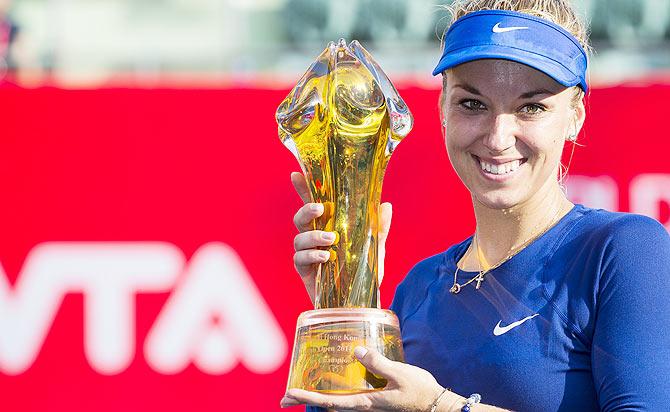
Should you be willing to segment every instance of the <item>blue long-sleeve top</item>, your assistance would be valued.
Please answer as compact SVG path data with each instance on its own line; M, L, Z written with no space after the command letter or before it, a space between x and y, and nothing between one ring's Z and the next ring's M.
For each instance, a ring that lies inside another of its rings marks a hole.
M512 258L487 274L479 290L469 285L456 295L449 292L454 280L456 264L471 243L471 238L417 264L398 287L391 307L399 317L407 362L430 371L441 384L466 397L475 392L482 394L482 402L518 411L663 410L670 408L670 237L664 227L653 219L633 214L607 212L577 205L552 228ZM462 283L478 273L458 271L458 283Z
M448 292L453 284L456 265L472 242L470 238L418 263L398 287L391 308L400 319L406 362L424 368L433 374L440 384L466 397L473 393L481 394L483 403L517 411L607 411L628 410L657 411L670 409L670 237L664 227L653 219L633 214L608 212L577 205L553 227L512 258L487 274L480 290L475 290L474 282L455 294ZM458 283L462 284L478 273L458 271ZM324 411L309 406L307 411Z

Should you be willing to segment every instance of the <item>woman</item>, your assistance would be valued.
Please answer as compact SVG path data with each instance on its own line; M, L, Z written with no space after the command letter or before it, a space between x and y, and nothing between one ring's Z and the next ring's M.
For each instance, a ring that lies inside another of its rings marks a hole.
M400 320L407 364L390 361L375 351L357 347L356 355L369 370L388 379L385 391L345 396L290 390L282 401L283 407L303 403L338 409L420 411L499 410L611 410L626 409L665 410L670 404L670 314L666 303L670 285L670 236L658 222L638 215L608 212L571 204L560 187L560 160L565 141L574 141L585 119L583 97L586 90L586 32L566 0L471 0L453 4L455 20L445 37L444 54L433 74L443 73L443 88L440 102L447 150L454 169L470 192L477 224L473 236L441 253L417 264L398 287L392 306ZM316 248L332 244L333 234L309 230L309 223L323 212L321 206L308 203L296 214L295 222L302 233L295 237L295 262L309 292L313 290L315 265L328 259ZM301 174L291 179L306 203L310 198ZM390 205L383 205L384 234L390 223Z

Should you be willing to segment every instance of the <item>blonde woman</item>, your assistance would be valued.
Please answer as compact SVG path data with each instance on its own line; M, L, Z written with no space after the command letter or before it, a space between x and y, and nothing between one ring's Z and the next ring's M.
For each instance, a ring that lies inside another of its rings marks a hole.
M359 347L355 354L370 371L389 379L384 391L344 396L289 390L281 405L306 404L342 410L404 411L490 411L503 409L555 411L667 410L670 399L670 236L658 222L638 215L608 212L570 203L560 185L560 159L565 143L574 141L586 117L582 98L587 91L587 32L566 0L472 0L453 3L454 21L445 36L443 54L434 73L444 76L440 102L446 147L453 167L471 195L476 224L473 236L437 255L417 263L397 289L392 306L400 320L407 364L390 361L375 351ZM295 265L309 291L313 290L315 265L329 258L317 248L332 244L333 234L309 230L309 223L323 212L319 205L308 203L296 213ZM306 203L310 200L301 174L293 175L294 184ZM383 239L390 224L390 204L382 206Z

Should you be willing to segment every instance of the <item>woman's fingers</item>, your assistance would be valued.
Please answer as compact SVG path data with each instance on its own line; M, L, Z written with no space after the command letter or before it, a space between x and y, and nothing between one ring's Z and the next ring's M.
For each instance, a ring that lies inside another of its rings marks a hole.
M310 192L305 178L303 174L298 172L291 172L291 181L296 191L299 195L304 203L307 203L311 201Z
M328 408L334 408L338 410L369 410L374 409L382 404L387 404L383 397L391 396L386 391L348 395L332 395L295 389L290 389L281 401L281 406L284 407L294 406L298 404L306 404ZM396 362L391 361L375 350L362 347L357 347L355 353L358 360L371 372L386 378L392 382L398 373L398 367Z
M299 250L294 255L294 263L299 273L303 276L309 271L304 270L310 268L312 265L327 262L330 258L331 255L329 251L319 250Z
M307 404L332 409L343 410L369 410L372 406L372 402L369 395L364 393L352 395L331 395L297 389L290 389L282 400L280 405L283 407L293 406L297 404Z
M318 217L322 215L324 211L324 205L321 203L307 203L302 206L294 216L294 223L297 229L301 232L307 231L313 229L312 225L314 220Z
M281 399L280 404L280 408L285 408L293 406L301 405L301 403L295 399L285 396Z
M311 231L303 232L295 236L294 241L294 247L296 251L315 249L322 246L330 246L336 243L337 236L334 232L330 232L315 230Z
M393 212L391 203L385 202L380 205L379 220L379 231L378 236L380 244L384 244L388 236L390 229L392 218Z
M390 382L394 382L398 371L397 363L387 358L376 350L359 346L355 348L354 353L356 357L367 370L377 375L387 379Z
M384 275L385 245L390 229L393 211L391 203L385 202L380 205L379 212L379 221L378 244L378 281L380 285Z

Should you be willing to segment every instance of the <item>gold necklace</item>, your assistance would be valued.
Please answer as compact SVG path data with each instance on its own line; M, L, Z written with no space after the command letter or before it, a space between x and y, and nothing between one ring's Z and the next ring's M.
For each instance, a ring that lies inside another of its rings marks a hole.
M462 288L476 281L475 289L479 290L486 274L495 269L507 261L527 247L532 242L548 231L557 222L563 208L561 206L552 218L549 224L546 225L542 231L534 234L519 245L511 248L507 255L500 261L486 269L482 269L481 260L479 254L477 258L479 263L480 268L479 273L463 284L457 284L457 278L459 269L457 261L456 264L456 270L454 274L454 282L449 291L454 294L458 294ZM473 236L473 240L465 255L466 258L471 249L473 244L476 243L478 253L479 251L477 236L477 231Z

